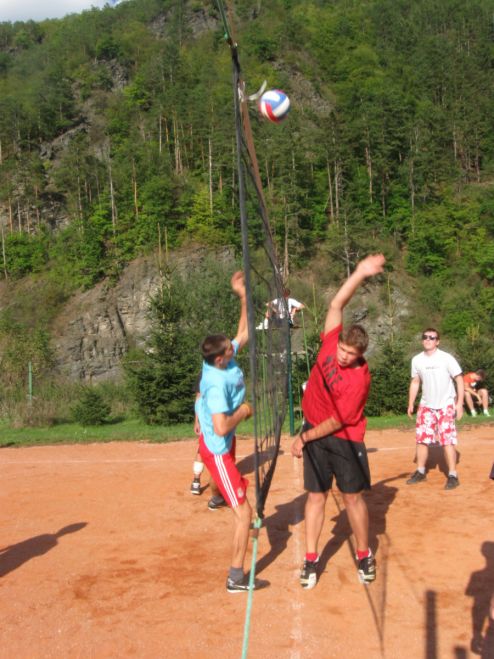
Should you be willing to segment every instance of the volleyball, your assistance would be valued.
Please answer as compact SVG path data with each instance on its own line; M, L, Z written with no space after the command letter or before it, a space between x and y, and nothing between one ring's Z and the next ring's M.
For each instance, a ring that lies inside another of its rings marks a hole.
M290 108L290 101L287 95L282 90L269 90L262 95L258 103L258 107L261 115L270 121L276 123L278 123L285 118Z

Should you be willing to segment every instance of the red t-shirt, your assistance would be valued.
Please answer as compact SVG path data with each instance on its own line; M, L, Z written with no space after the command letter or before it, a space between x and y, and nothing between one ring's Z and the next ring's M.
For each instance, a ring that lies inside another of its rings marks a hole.
M473 372L469 372L463 376L464 384L469 387L475 389L478 383L477 379L476 378L476 374Z
M311 371L302 402L302 407L305 418L313 427L330 418L334 418L343 423L343 427L334 433L337 437L357 442L363 442L367 422L364 416L364 409L369 392L371 379L367 363L363 358L357 367L341 368L337 362L336 355L339 333L343 330L341 325L322 337L323 342L315 364Z

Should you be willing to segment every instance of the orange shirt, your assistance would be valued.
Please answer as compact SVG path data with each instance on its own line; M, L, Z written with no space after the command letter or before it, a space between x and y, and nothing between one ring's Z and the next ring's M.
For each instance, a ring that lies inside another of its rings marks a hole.
M470 388L475 389L478 383L476 373L472 372L463 375L464 384L466 388Z

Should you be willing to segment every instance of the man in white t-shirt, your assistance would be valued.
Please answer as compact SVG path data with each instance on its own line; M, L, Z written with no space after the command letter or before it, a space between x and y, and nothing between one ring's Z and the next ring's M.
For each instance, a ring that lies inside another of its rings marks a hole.
M459 484L456 468L456 450L457 438L455 418L461 419L463 412L464 386L461 367L453 356L437 348L440 341L439 332L434 328L428 328L421 334L424 350L412 359L408 407L408 416L413 417L415 399L421 387L421 397L416 418L417 469L407 481L407 484L415 484L426 480L426 466L429 445L434 442L436 436L443 447L449 471L445 489L455 489Z
M290 289L284 289L282 298L277 298L267 303L268 310L266 315L268 319L275 323L283 320L288 316L290 326L293 327L296 313L305 308L305 305L294 298L290 298Z

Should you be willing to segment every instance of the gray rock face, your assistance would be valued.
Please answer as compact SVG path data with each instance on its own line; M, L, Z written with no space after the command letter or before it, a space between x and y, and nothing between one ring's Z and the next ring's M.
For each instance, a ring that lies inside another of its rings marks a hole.
M82 292L72 297L54 324L52 335L52 346L54 350L57 370L71 380L89 382L119 381L123 376L122 359L131 347L144 348L150 330L149 303L158 291L162 281L157 255L134 260L126 268L115 287L102 282L90 290ZM170 267L180 273L193 269L199 272L202 259L206 258L208 252L204 247L190 247L176 253L170 259ZM215 259L229 267L233 262L233 251L226 247L215 252Z
M73 297L57 320L53 340L58 370L71 379L92 382L99 382L120 379L122 374L121 360L131 346L143 346L149 329L148 308L151 297L157 292L160 280L158 266L154 259L143 259L134 262L125 270L117 285L111 289L104 283Z

